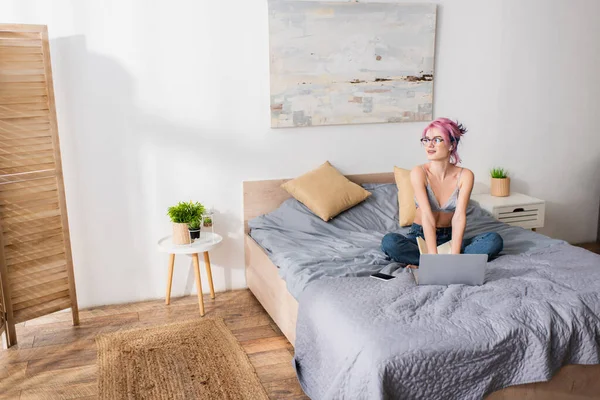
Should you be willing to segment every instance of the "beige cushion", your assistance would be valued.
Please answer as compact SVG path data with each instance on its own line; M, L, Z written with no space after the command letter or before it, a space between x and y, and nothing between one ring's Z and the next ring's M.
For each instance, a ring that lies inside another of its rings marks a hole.
M323 165L295 179L289 181L280 185L296 199L304 204L315 214L325 221L327 221L346 210L361 202L372 194L360 186L350 181L336 170L329 162L325 162Z
M414 191L411 182L410 175L410 171L399 167L394 167L394 174L396 183L398 190L399 216L399 224L402 226L408 226L413 223L416 212L416 208L414 200Z

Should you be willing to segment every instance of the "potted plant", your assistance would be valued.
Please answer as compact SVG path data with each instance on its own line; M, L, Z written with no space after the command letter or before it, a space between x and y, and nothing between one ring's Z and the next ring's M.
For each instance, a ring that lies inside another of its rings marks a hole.
M209 228L210 226L211 228L213 223L211 218L209 217L205 217L203 221L203 226Z
M189 201L190 202L180 202L176 205L168 208L168 214L173 224L173 244L190 244L193 239L199 237L201 219L204 212L204 207L201 203Z
M188 223L188 228L191 240L197 239L200 237L201 227L201 221L199 218Z
M508 176L508 171L503 168L496 167L490 170L491 180L491 195L499 197L505 197L510 195L510 179Z

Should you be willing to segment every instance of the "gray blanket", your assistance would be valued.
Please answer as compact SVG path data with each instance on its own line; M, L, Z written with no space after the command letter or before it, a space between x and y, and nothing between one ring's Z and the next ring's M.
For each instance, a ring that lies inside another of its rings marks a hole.
M294 199L287 200L277 210L249 221L250 234L266 251L273 263L279 267L280 276L286 281L289 292L297 299L308 284L324 277L368 276L385 268L391 263L380 249L382 237L389 232L408 233L408 228L398 227L398 214L397 189L395 184L362 185L373 194L367 200L327 222L323 221L302 204ZM468 207L466 238L485 232L497 231L504 238L504 249L502 254L523 254L561 242L522 228L514 227L498 222L488 213L472 202Z
M327 223L320 221L295 200L290 200L273 213L251 221L252 235L267 251L300 304L297 324L295 363L299 379L305 392L313 399L381 399L385 398L454 399L477 399L492 391L511 385L547 380L564 364L598 364L600 358L600 256L532 232L498 223L476 205L469 205L466 237L485 231L498 231L506 241L504 255L488 264L485 285L478 287L459 285L417 287L410 273L385 259L379 248L381 237L388 231L404 232L397 226L395 185L366 186L374 193L367 201ZM397 275L397 279L385 282L364 277L379 270Z
M600 256L560 243L533 254L503 256L490 263L485 283L482 287L461 285L416 287L410 273L404 270L392 281L384 282L366 278L322 279L308 286L301 296L295 347L295 360L299 379L306 393L313 399L479 399L492 391L511 385L548 380L564 364L598 364L600 360Z

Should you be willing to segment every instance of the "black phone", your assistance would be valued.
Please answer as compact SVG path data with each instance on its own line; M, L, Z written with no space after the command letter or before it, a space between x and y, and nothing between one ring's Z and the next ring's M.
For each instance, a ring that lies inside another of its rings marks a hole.
M395 278L395 276L390 275L382 273L375 273L371 275L369 275L373 278L374 278L386 281L390 280Z

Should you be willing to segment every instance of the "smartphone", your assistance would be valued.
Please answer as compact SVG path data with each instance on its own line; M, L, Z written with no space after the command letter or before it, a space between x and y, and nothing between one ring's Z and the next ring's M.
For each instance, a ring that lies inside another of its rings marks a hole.
M396 277L391 275L380 273L375 273L371 275L369 275L373 278L374 278L386 281L390 280L395 278Z

